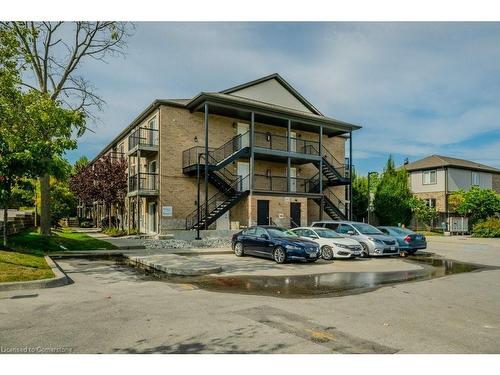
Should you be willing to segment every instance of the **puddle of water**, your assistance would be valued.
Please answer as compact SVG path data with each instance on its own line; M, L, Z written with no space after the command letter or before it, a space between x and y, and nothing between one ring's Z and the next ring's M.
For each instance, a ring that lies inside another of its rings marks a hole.
M215 292L260 295L287 298L314 298L344 296L369 292L384 286L416 281L427 280L462 273L496 269L500 267L489 266L462 262L437 257L430 253L423 253L403 259L404 261L421 266L416 270L381 272L336 272L327 274L280 276L262 276L254 275L177 277L167 276L163 273L148 269L129 267L125 258L114 256L105 258L129 270L133 270L145 280L158 280L173 284L189 285L190 289L197 288ZM85 259L92 263L96 260ZM84 259L79 259L80 263Z
M259 276L255 275L229 276L170 277L161 276L156 274L163 282L189 284L201 289L218 292L274 296L285 298L312 298L342 296L363 293L375 290L383 286L405 282L427 280L454 274L498 268L488 266L466 263L445 259L432 257L426 254L409 258L405 262L417 264L422 268L416 270L381 272L339 272L327 274L311 275L277 276Z

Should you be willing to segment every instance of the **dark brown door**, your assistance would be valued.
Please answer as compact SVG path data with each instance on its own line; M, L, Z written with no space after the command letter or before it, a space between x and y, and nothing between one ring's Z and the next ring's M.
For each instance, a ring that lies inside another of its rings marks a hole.
M269 200L257 200L257 225L269 225Z
M290 205L290 218L291 218L290 222L290 226L291 228L300 227L301 225L301 203L299 202L291 202Z

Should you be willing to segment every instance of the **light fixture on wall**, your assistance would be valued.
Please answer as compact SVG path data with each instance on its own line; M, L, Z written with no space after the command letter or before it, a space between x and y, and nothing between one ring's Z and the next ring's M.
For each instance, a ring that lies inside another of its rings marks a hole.
M269 169L266 170L266 175L267 177L271 177L271 170Z
M237 123L235 122L234 123L233 121L232 126L234 130L237 126Z
M194 138L194 142L197 143L198 143L198 138L196 135Z

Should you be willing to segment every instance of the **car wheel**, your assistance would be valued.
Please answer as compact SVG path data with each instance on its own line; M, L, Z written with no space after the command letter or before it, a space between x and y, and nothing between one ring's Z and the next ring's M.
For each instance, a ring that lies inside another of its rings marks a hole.
M368 245L364 244L366 243L361 242L362 248L363 246L363 250L361 256L361 257L366 258L370 257L369 256L369 252Z
M234 250L235 255L239 257L245 256L244 255L244 251L243 244L241 242L237 242L235 245Z
M326 260L332 260L333 258L333 249L329 246L326 245L321 248L321 257Z
M282 264L286 262L286 252L284 248L280 246L279 246L274 249L273 256L274 259L277 263Z

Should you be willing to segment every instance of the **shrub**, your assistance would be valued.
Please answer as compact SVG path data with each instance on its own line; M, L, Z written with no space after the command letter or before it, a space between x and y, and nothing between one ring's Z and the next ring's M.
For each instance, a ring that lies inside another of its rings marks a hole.
M113 237L119 237L127 235L127 231L126 230L122 230L118 228L107 228L102 231L102 232L107 235Z
M473 237L485 237L496 238L500 237L500 219L496 218L490 218L486 220L478 223L473 226L472 233Z
M79 225L82 228L89 228L93 227L93 223L92 221L84 220L85 221L81 221Z

